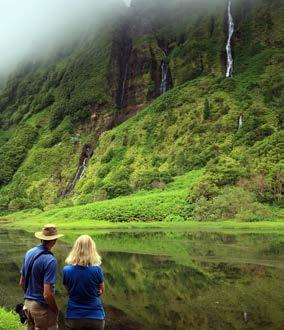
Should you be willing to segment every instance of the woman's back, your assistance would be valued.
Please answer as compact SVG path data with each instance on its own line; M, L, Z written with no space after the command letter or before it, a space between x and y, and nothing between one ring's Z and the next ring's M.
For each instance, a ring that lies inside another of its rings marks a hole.
M105 317L105 315L101 301L99 297L99 286L103 281L103 274L101 268L98 266L90 266L88 267L80 266L69 265L64 267L63 272L63 283L66 287L68 291L69 297L67 311L67 318L73 319L86 318L91 318L103 320Z
M105 323L105 315L100 296L104 291L104 274L99 266L101 263L101 257L97 252L95 243L89 235L81 235L75 242L71 251L66 259L67 266L64 267L63 272L63 282L68 292L69 297L66 316L66 328L70 330L81 330L85 329L96 330L103 330Z

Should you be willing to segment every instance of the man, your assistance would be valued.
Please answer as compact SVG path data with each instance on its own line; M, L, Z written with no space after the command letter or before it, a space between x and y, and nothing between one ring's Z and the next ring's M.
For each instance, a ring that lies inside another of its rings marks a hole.
M56 225L49 224L44 226L41 232L36 232L34 236L41 240L41 244L31 249L26 253L21 270L20 286L24 289L25 304L24 308L28 319L27 324L28 330L54 330L58 329L58 309L53 292L57 273L57 263L55 258L50 251L56 243L57 239L63 235L57 233Z

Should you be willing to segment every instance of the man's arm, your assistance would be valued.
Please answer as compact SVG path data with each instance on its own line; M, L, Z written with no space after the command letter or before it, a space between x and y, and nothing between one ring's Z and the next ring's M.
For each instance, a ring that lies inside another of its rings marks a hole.
M21 286L24 291L25 285L25 279L21 274L19 282L19 286Z
M104 282L101 282L99 285L99 291L98 289L99 295L102 295L105 291L105 287Z
M55 298L53 294L53 289L51 284L44 284L44 292L43 294L45 301L50 308L54 313L58 314L58 308L56 303Z

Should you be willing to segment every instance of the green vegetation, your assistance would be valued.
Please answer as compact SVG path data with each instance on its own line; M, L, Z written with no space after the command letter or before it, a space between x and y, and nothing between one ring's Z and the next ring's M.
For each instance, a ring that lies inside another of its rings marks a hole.
M70 244L81 234L91 234L103 253L108 293L105 303L123 310L135 320L154 328L172 327L171 321L179 328L198 327L244 328L243 315L248 312L250 323L246 326L274 328L283 321L280 307L282 300L280 282L282 266L284 222L283 193L284 188L283 135L283 67L284 59L282 4L280 0L233 1L232 8L236 29L233 37L234 77L225 79L226 12L227 0L209 1L204 11L204 1L162 1L137 1L135 15L129 19L128 13L116 20L110 21L95 35L88 34L68 49L59 50L57 56L32 64L24 64L0 90L0 222L3 244L8 247L11 258L5 261L6 250L2 248L2 284L1 305L12 309L15 297L23 295L15 285L23 255L35 238L32 234L47 223L55 223L64 234L57 251L61 269ZM0 308L0 330L22 330L15 314ZM169 65L171 89L160 96L161 60ZM90 153L86 169L70 193L66 188ZM124 42L130 38L132 48L126 70ZM60 305L66 304L65 289L59 286L58 293ZM124 82L123 69L127 74ZM193 312L188 314L188 305Z
M239 188L226 187L224 193L215 197L212 202L205 202L203 197L196 204L194 209L191 205L187 200L188 194L196 184L202 178L203 170L195 170L186 175L178 177L172 182L161 188L148 191L142 191L132 195L88 204L69 207L64 203L61 208L52 208L44 212L40 210L28 211L20 212L4 216L4 219L11 219L17 220L17 226L21 226L21 222L26 225L26 221L33 222L37 224L46 222L65 223L65 221L79 227L85 228L86 223L91 227L96 224L105 226L105 221L116 223L129 223L131 227L136 222L153 222L154 227L159 222L171 223L176 224L180 222L187 226L185 221L192 220L213 221L224 219L231 219L236 217L242 221L251 221L268 220L272 221L284 219L284 215L279 208L264 207L263 204L257 203L253 193L246 192ZM10 225L15 226L12 222Z
M117 94L120 89L120 44L126 34L124 23L115 23L96 36L88 36L77 46L55 59L32 66L26 65L7 84L0 94L0 138L1 142L0 153L0 209L3 213L35 208L52 213L54 209L77 206L56 211L62 217L71 212L81 212L86 219L120 221L158 221L177 222L192 219L201 221L237 218L242 221L256 221L279 218L270 209L283 206L284 162L280 159L283 148L283 76L281 72L284 54L281 38L280 2L255 1L247 7L243 2L236 2L233 8L238 30L234 43L234 78L224 79L224 47L226 39L223 14L226 1L221 0L208 6L207 13L197 4L193 15L190 3L185 3L176 10L173 2L165 0L162 8L150 3L142 5L137 15L148 16L148 23L153 29L141 27L142 34L132 34L132 56L129 63L131 75L126 83L126 109L117 109ZM169 50L166 58L170 67L174 88L158 98L160 65L165 47ZM69 195L63 199L63 193L85 156L81 153L86 145L91 147L93 155L83 176ZM136 115L120 124L130 113L141 108Z
M0 308L0 329L3 330L23 330L24 328L19 321L19 316L11 312L9 312L2 308Z

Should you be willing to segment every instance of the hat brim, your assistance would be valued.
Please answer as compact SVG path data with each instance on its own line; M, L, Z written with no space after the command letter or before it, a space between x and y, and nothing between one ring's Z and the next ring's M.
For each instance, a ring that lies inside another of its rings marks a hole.
M47 241L57 239L64 236L63 234L59 234L50 236L46 236L41 233L43 232L37 232L33 235L35 235L35 237L41 240L43 240Z

